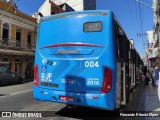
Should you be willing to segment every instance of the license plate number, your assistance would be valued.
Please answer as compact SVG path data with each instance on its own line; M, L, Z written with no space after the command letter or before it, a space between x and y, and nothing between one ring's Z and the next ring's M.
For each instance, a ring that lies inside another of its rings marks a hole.
M62 101L73 102L73 98L71 97L64 96L60 96L60 100Z

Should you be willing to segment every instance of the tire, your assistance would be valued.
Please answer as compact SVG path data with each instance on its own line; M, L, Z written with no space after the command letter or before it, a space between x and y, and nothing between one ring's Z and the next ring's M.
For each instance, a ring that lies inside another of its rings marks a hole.
M23 83L23 79L22 78L18 78L17 82L18 84L22 84Z

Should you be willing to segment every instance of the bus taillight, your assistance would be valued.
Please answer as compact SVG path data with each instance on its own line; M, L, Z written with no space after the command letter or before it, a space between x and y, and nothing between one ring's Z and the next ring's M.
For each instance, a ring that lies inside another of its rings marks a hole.
M36 64L36 66L34 68L34 85L38 87L39 87L39 83L38 72L38 64Z
M103 93L110 92L110 91L112 87L112 73L110 69L106 66L104 66L104 75L102 83L101 93Z

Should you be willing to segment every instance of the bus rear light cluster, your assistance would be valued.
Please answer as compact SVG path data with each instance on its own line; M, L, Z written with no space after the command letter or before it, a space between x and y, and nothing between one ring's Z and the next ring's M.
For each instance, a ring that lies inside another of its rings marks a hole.
M36 64L36 66L34 68L34 85L38 87L39 87L39 83L38 72L38 64Z
M110 69L106 66L104 66L104 75L102 83L101 93L103 93L110 92L110 91L112 88L112 73Z

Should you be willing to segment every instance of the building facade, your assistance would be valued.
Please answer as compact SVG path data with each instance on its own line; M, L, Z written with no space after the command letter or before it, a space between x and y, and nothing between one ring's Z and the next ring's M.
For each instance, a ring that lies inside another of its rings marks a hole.
M160 35L160 24L159 26L160 22L160 1L158 0L153 0L153 5L154 13L153 17L154 23L153 38L154 36L153 52L153 57L160 57L159 46L160 48L160 41L159 43Z
M155 61L157 57L160 57L160 40L159 42L160 36L160 1L158 0L153 0L153 20L154 22L153 31L148 31L147 34L147 39L148 45L146 50L147 54L147 56L149 60L150 61L152 66L155 66Z
M0 66L4 66L5 67L9 70L18 74L24 75L23 76L24 78L29 77L33 77L33 71L34 57L36 38L36 34L37 26L36 19L19 11L16 6L16 5L11 2L7 2L4 0L0 0Z
M96 0L45 0L45 1L41 7L39 8L38 13L40 13L44 15L45 16L51 15L64 12L76 11L91 10L95 10L96 8ZM38 15L37 17L36 17L37 13L35 13L35 16L33 16L39 19Z
M96 8L96 0L52 0L55 4L60 5L64 3L66 3L70 6L76 11L89 10L95 10Z
M56 4L51 0L45 0L45 1L39 9L38 12L42 14L44 16L53 15L51 14L56 14L60 13L65 12L65 10Z
M150 31L147 31L146 34L147 42L147 46L146 53L147 53L146 57L146 61L143 63L148 64L149 64L149 61L152 61L153 64L154 60L153 62L154 58L154 56L155 56L153 44L154 44L153 31L154 30Z

